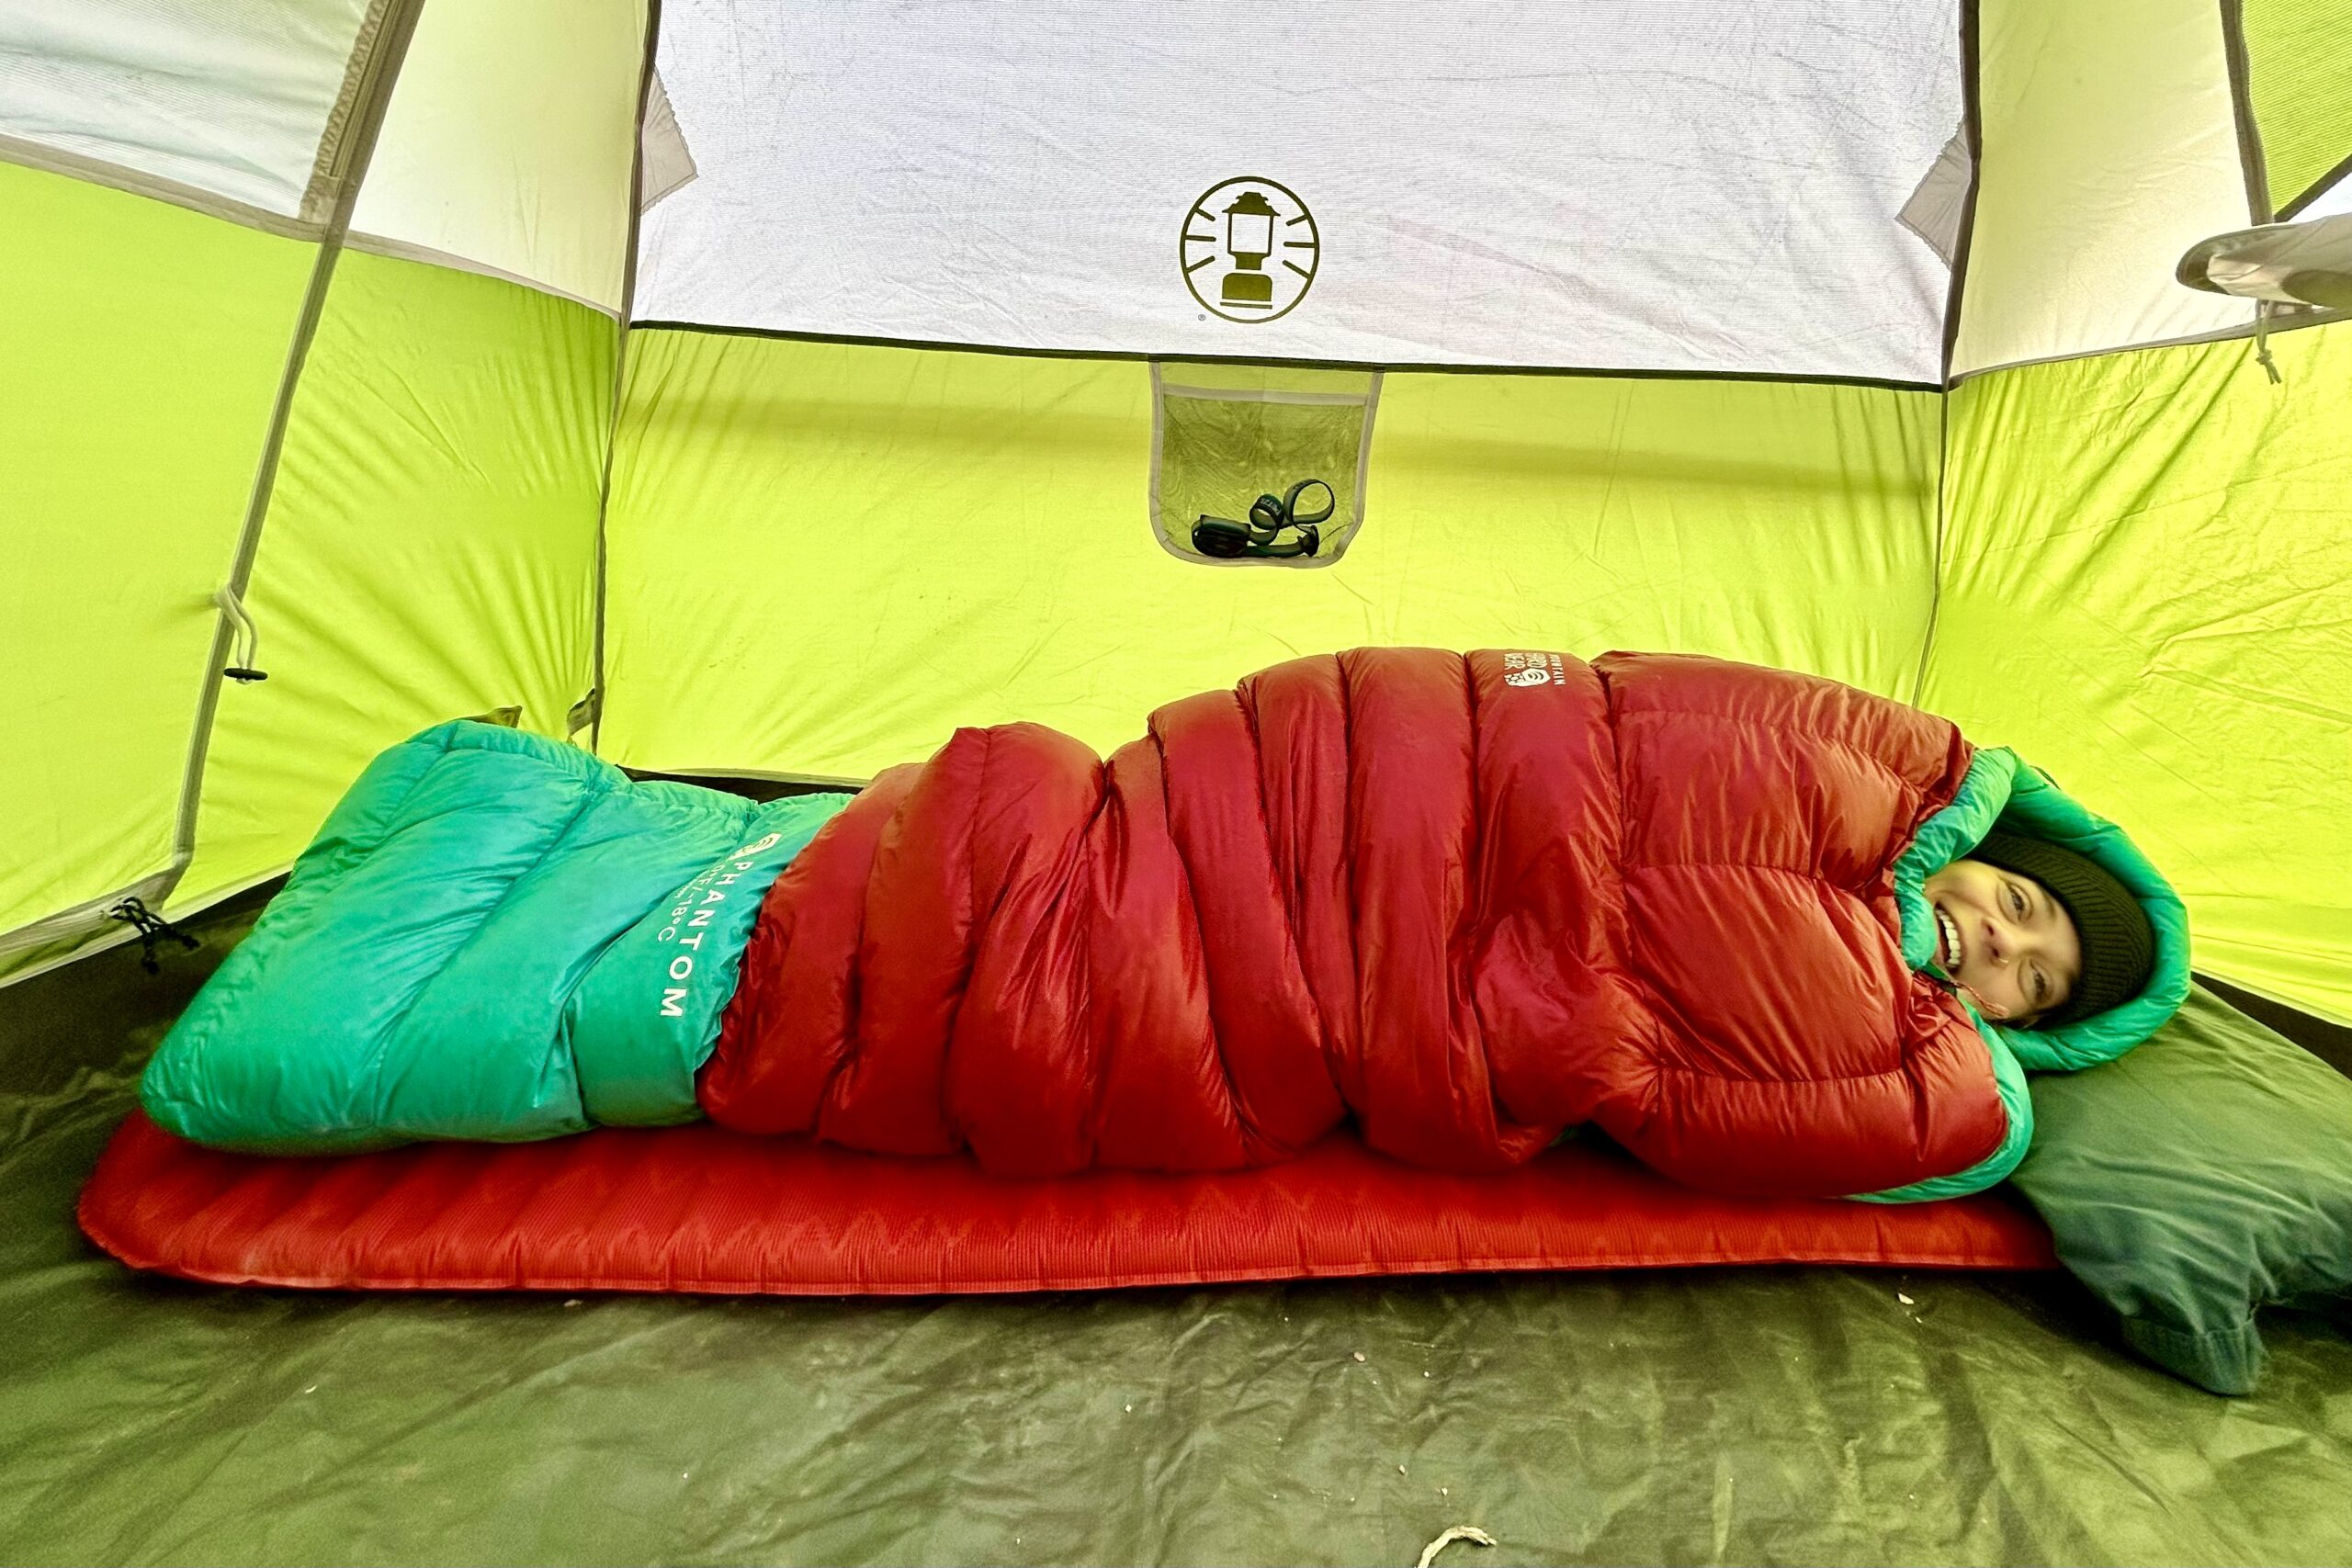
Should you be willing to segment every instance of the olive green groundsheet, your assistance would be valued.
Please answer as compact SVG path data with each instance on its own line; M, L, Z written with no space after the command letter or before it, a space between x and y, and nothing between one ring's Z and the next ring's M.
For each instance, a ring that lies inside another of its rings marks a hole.
M137 1066L251 911L203 924L209 945L149 980L120 950L0 994L0 1561L14 1562L1408 1562L1449 1525L1480 1526L1497 1546L1449 1545L1440 1562L2322 1562L2352 1560L2352 1337L2318 1315L2265 1313L2272 1366L2255 1397L2211 1397L2132 1358L2106 1314L2064 1276L1974 1276L1815 1268L1261 1286L909 1302L338 1295L202 1287L134 1275L85 1243L71 1222L73 1197L131 1100ZM2200 988L2188 1007L2258 1031Z

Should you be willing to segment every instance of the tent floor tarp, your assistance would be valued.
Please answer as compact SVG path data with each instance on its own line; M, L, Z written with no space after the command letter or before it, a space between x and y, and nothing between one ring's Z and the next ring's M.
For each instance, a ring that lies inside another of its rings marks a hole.
M209 1288L137 1275L98 1254L74 1227L74 1197L131 1103L136 1069L198 981L252 919L250 906L197 922L209 945L150 981L123 951L10 988L0 1031L0 1556L11 1561L1407 1562L1451 1524L1479 1525L1500 1544L1448 1547L1444 1561L2323 1561L2352 1559L2341 1479L2352 1471L2352 1339L2313 1316L2266 1314L2272 1365L2257 1397L2211 1397L2131 1358L2100 1309L2068 1279L1813 1267L1267 1285L902 1301L338 1294Z

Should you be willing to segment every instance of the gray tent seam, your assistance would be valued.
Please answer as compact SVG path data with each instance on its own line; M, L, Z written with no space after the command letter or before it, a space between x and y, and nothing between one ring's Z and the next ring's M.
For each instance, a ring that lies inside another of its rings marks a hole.
M12 136L0 135L0 164L14 164L154 200L276 237L314 243L323 238L327 223L278 214L262 208L215 195L199 187ZM552 285L457 253L395 238L354 231L345 234L344 248L397 260L414 262L492 278L591 309L609 318L619 319L621 308L566 291Z
M1986 374L2033 366L2111 356L2157 349L2230 341L2256 336L2256 323L2250 322L2140 343L2120 344L1987 365L1954 373L1953 387ZM2273 319L2265 330L2269 336L2352 320L2352 310L2329 310L2313 307L2283 319Z
M570 733L588 728L590 753L599 755L605 692L607 590L606 529L614 460L622 412L642 215L645 164L645 122L653 87L662 19L662 0L647 0L645 35L635 120L622 286L609 412L600 479L594 567L592 683L589 692L574 706L568 720Z
M547 297L580 306L617 321L619 309L484 262L435 247L353 230L345 235L343 250L467 273L523 288Z
M1939 398L1939 429L1935 470L1935 520L1930 567L1931 597L1909 702L1915 708L1920 705L1939 624L1944 575L1944 555L1948 533L1948 507L1946 493L1950 475L1949 419L1951 394L1947 392Z
M321 168L331 182L333 200L282 374L225 592L241 604L248 589L295 397L366 171L424 0L375 0L346 75L346 92L352 98L348 134L339 139L331 153L322 142ZM197 815L224 668L238 621L223 607L216 622L179 800L172 858L159 897L167 897L193 860Z
M1954 362L1961 329L1984 163L1982 94L1982 23L1978 0L1962 0L1960 15L1963 118L1961 130L1969 170L1950 266L1940 365L1941 383L1938 399L1939 425L1935 466L1935 520L1930 570L1930 602L1909 701L1916 707L1923 694L1939 623L1948 525L1950 463L1950 403L1955 383Z
M70 940L75 929L68 920L82 920L91 909L109 909L129 898L138 897L153 908L159 906L148 895L149 885L159 883L165 873L159 872L119 890L0 936L0 962L51 942ZM0 977L1 990L140 939L137 931L127 925L98 939L78 942L58 955ZM177 910L175 921L185 921L266 883L288 876L295 863L289 860L211 891Z
M156 906L178 872L168 866L103 895L0 934L0 963L53 942L64 941L85 931L102 928L108 919L107 911L131 897ZM2 986L27 976L13 974L0 982Z
M1962 48L1962 132L1968 165L1968 181L1962 198L1954 251L1951 259L1940 366L1940 390L1947 398L1955 380L1953 367L1962 324L1978 197L1983 182L1983 150L1981 22L1977 0L1963 0L1961 14Z
M1232 365L1406 375L1488 375L1835 386L1907 392L1940 392L1942 381L1792 371L1713 369L1665 369L1637 367L1524 365L1495 361L1425 362L1325 359L1287 356L1021 346L963 341L849 334L648 318L630 320L631 331L654 330L787 342L924 351L928 350L1077 361L1107 361L1166 365Z
M2258 226L2274 220L2265 158L2251 95L2249 61L2244 28L2243 0L2218 0L2240 160L2245 183L2250 220Z
M382 116L423 0L370 0L348 55L344 77L321 134L300 211L306 220L331 224L339 212L346 226L353 197L372 154Z
M150 198L282 238L316 242L323 233L325 225L214 194L198 186L18 137L0 135L0 161Z

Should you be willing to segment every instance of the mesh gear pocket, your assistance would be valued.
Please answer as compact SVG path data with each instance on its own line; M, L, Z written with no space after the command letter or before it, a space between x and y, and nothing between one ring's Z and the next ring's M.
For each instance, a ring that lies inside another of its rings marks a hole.
M1246 364L1153 364L1154 437L1149 502L1152 526L1162 547L1182 559L1208 565L1314 568L1338 559L1363 523L1367 470L1381 373ZM1282 496L1307 479L1329 485L1332 514L1317 527L1317 547L1313 556L1219 558L1204 554L1193 545L1193 525L1202 514L1243 521L1261 494Z

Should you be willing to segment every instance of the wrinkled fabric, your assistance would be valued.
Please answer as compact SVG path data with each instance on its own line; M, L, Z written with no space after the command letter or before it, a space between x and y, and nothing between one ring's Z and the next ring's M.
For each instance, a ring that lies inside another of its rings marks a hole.
M711 789L628 779L618 767L546 737L463 719L434 727L379 755L337 805L254 931L177 1021L142 1076L141 1100L158 1123L192 1141L266 1154L350 1153L425 1137L517 1141L580 1132L594 1124L668 1124L696 1118L692 1077L708 1055L762 893L844 797L820 794L758 805Z
M2315 1055L2251 1020L2212 1004L2186 1011L2139 1051L2081 1073L2037 1076L2032 1084L2039 1127L2034 1150L2015 1175L2014 1187L2050 1225L2064 1265L2119 1315L2125 1341L2154 1362L2217 1393L2247 1394L2260 1384L2267 1357L2256 1314L2285 1301L2352 1300L2352 1080Z
M1894 863L1966 778L1973 750L1949 721L1825 679L1699 657L1613 653L1589 664L1565 655L1384 649L1299 660L1155 712L1148 735L1104 759L1034 724L962 730L928 763L888 772L816 837L765 899L697 1098L722 1124L911 1156L968 1150L993 1173L1044 1176L1102 1165L1192 1171L1280 1161L1351 1118L1375 1149L1443 1170L1508 1168L1589 1120L1650 1166L1690 1186L1758 1194L1855 1195L1969 1170L2000 1147L2008 1126L1986 1043L1963 1007L1905 963Z
M135 1072L202 976L254 918L251 904L196 916L202 951L166 953L157 977L119 949L0 990L0 1554L11 1562L668 1562L683 1563L1408 1562L1449 1524L1476 1523L1501 1544L1446 1549L1440 1568L1565 1562L2324 1562L2352 1560L2342 1480L2352 1463L2352 1337L2308 1312L2269 1315L2269 1373L2252 1400L2219 1400L2147 1366L2117 1342L2113 1317L2065 1276L1829 1267L1668 1269L876 1300L226 1290L137 1275L74 1234L73 1197L133 1103ZM2225 1043L2258 1032L2202 989L2188 1004ZM378 1224L353 1183L352 1230Z

